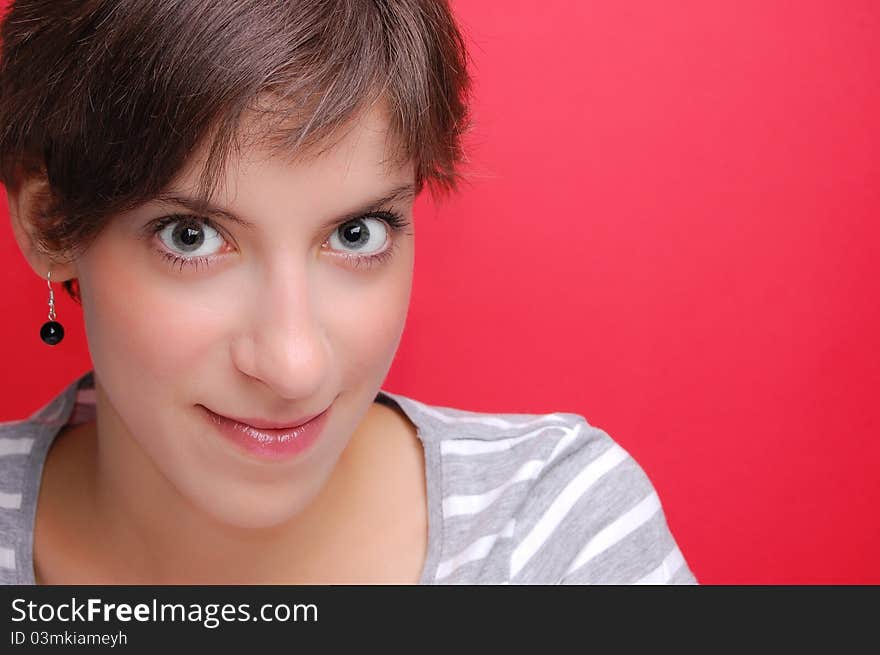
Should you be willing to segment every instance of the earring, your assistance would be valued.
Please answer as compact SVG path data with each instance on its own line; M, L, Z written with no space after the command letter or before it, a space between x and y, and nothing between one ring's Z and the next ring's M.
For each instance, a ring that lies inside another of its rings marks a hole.
M64 330L62 325L55 321L54 294L50 281L51 271L47 275L47 283L49 290L49 301L48 299L49 310L48 315L49 321L43 324L40 331L40 337L47 345L56 345L64 338Z

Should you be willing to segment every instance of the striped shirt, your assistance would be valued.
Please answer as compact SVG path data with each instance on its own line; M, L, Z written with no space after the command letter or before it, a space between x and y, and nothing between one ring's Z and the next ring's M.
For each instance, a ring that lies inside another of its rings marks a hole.
M428 549L419 584L692 584L697 583L668 527L656 490L635 460L604 431L589 424L584 417L573 413L529 414L489 414L426 404L402 395L380 390L375 401L403 410L415 426L425 454L428 525ZM25 420L0 424L0 584L34 584L33 537L37 499L46 453L61 429L95 419L94 375L91 370L67 386L58 396Z

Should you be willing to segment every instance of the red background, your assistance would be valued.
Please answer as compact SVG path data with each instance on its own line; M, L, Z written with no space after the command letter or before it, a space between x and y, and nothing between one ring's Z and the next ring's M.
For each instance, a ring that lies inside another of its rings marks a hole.
M403 342L385 388L431 403L481 411L574 411L606 430L642 463L661 495L670 526L695 574L703 583L880 583L879 434L880 308L878 301L880 174L880 5L871 1L595 2L462 0L453 4L471 46L476 81L469 186L439 206L424 196L417 201L417 261L413 301ZM58 316L68 332L63 344L50 350L37 337L46 313L46 285L27 268L8 227L3 203L0 244L5 289L0 341L5 371L0 421L25 417L90 366L79 308L57 289Z

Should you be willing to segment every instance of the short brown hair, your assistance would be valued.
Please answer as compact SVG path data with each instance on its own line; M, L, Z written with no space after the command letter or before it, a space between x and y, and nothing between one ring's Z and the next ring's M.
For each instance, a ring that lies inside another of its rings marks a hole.
M464 156L461 138L469 126L468 105L470 83L465 42L445 0L31 0L16 0L9 6L0 30L0 182L14 189L24 175L43 175L46 182L45 202L32 218L39 248L53 256L76 257L98 234L110 216L150 200L168 184L202 141L210 144L200 179L200 196L208 199L232 149L240 147L239 125L245 112L254 111L269 119L271 143L290 153L321 152L337 129L380 97L388 103L396 159L416 163L416 183L444 193L456 189Z

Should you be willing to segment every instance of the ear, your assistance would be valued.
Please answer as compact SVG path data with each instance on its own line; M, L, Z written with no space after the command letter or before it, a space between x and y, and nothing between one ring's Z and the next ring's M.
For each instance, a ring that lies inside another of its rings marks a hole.
M45 175L31 175L25 178L20 178L15 186L6 188L10 219L15 239L26 260L37 275L43 279L47 278L47 273L51 271L51 282L61 282L78 276L75 263L60 262L40 248L35 236L37 232L33 223L34 217L40 215L40 211L50 197L50 189Z

